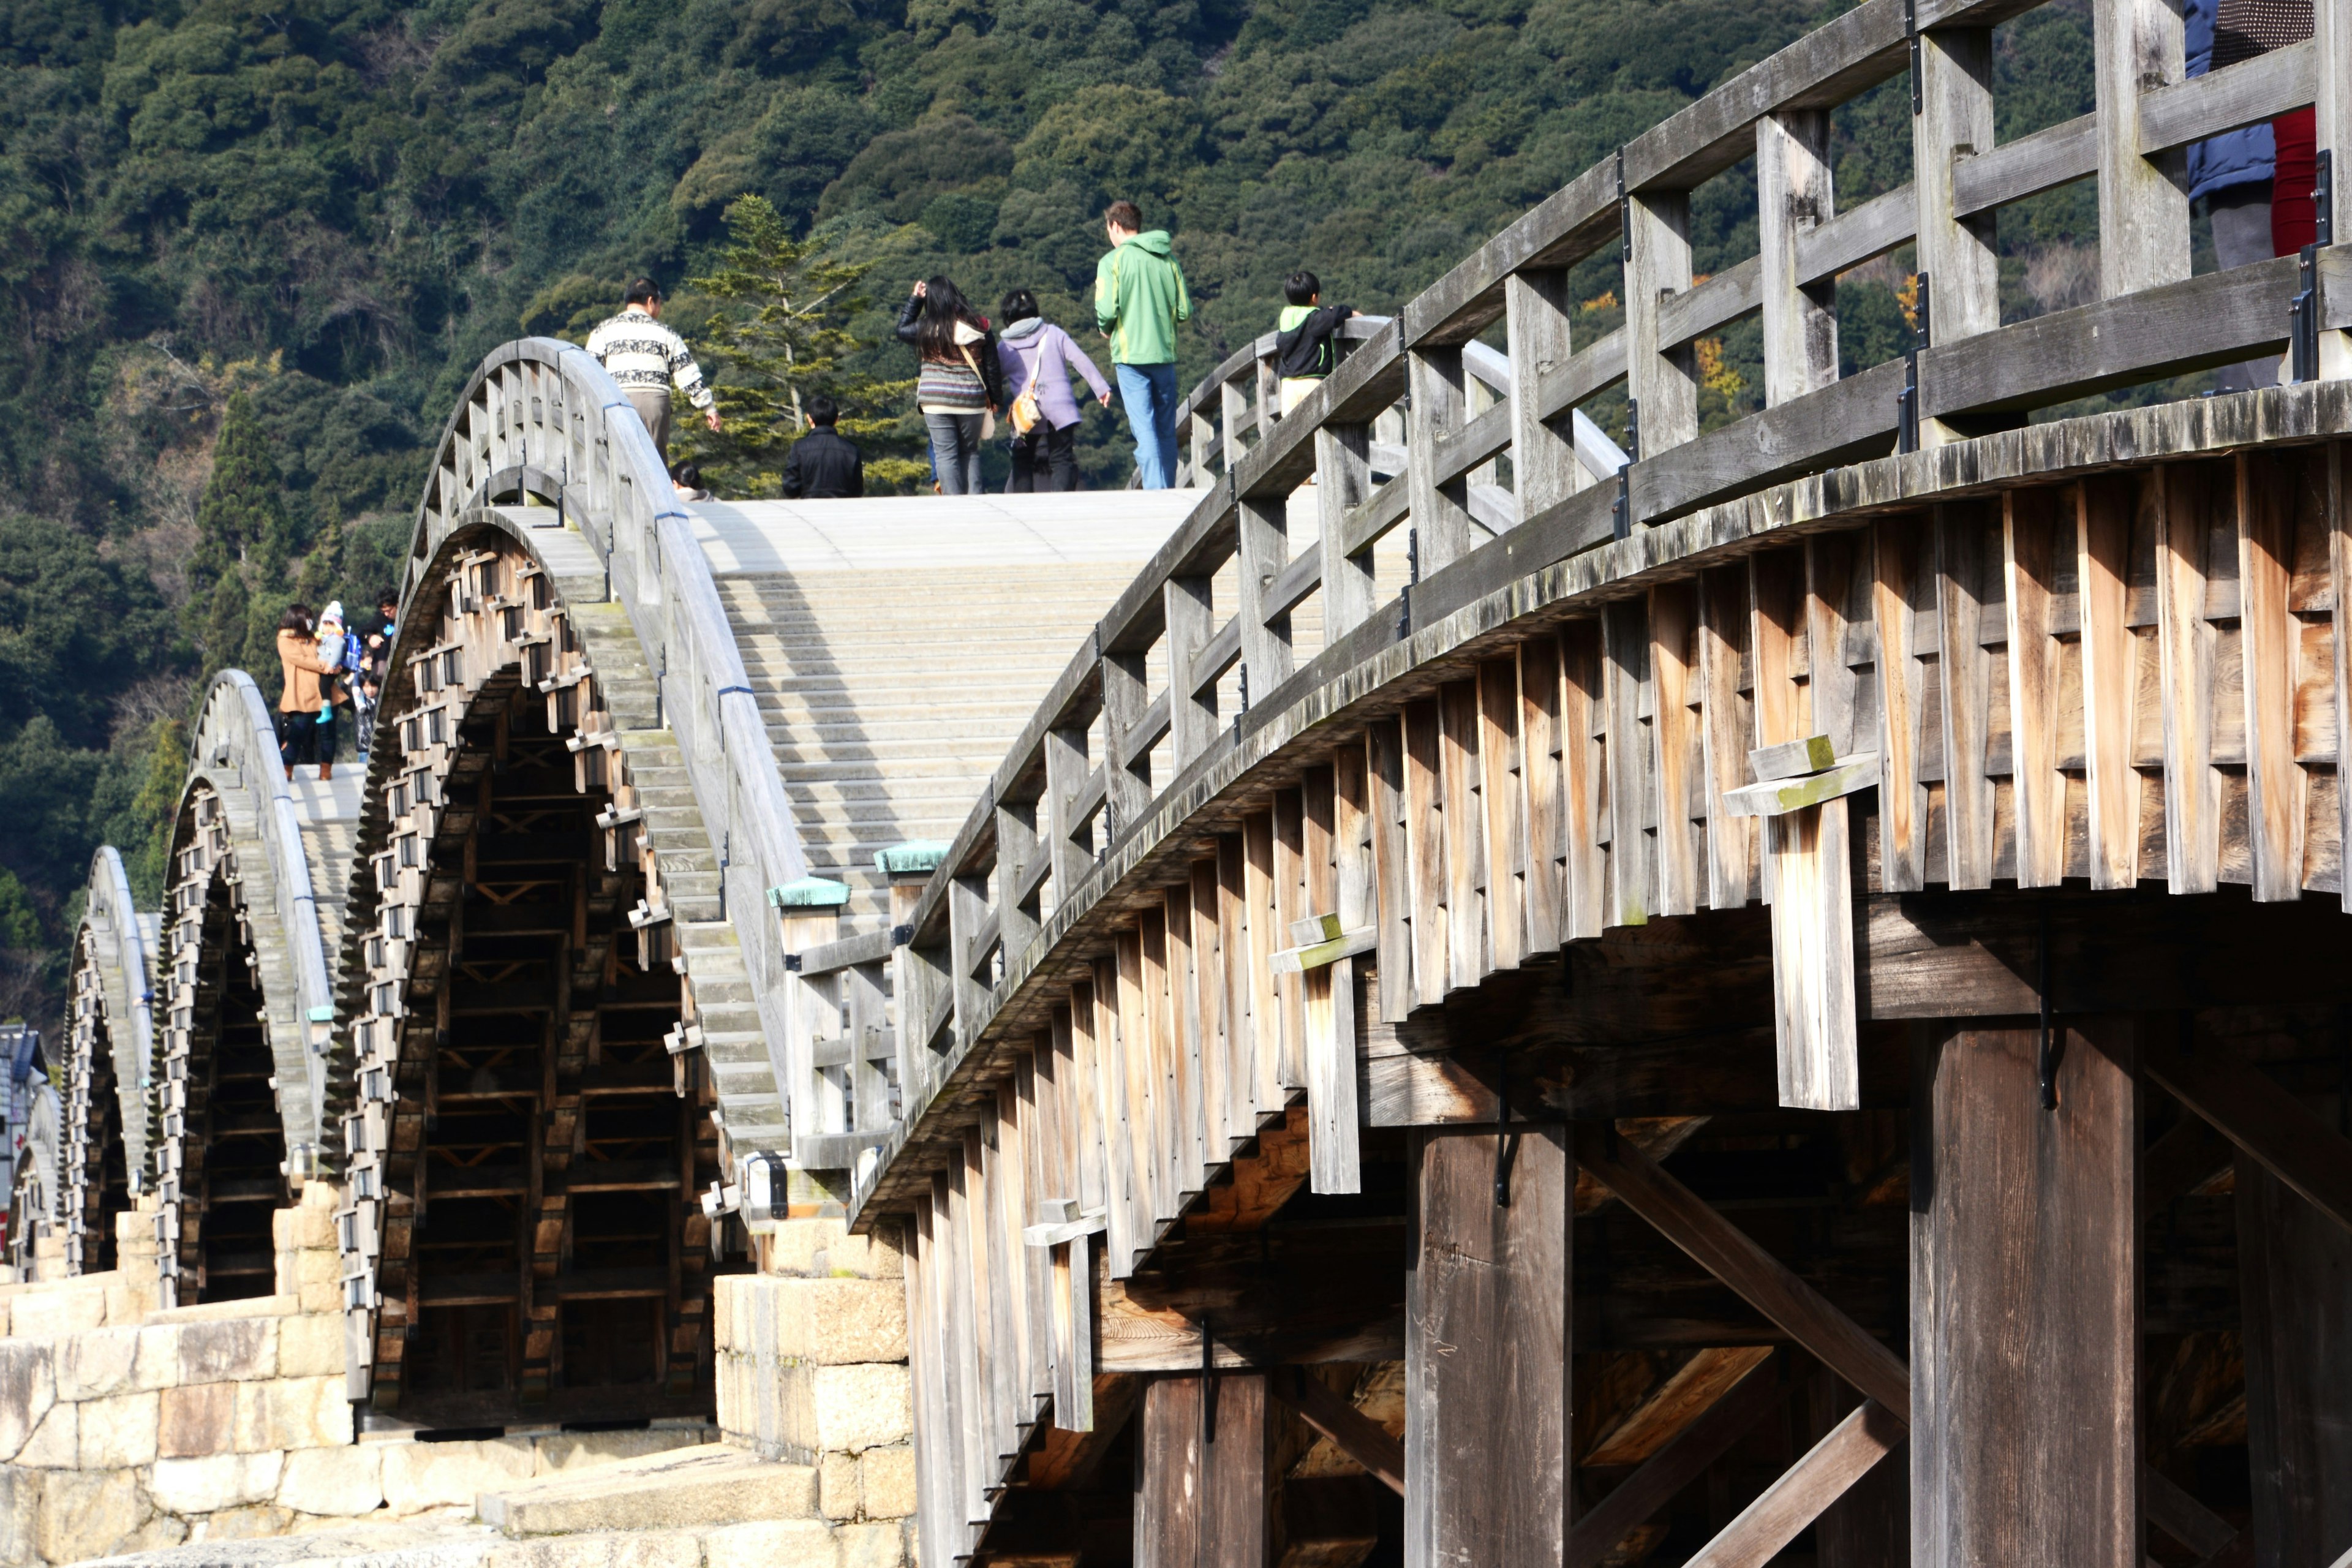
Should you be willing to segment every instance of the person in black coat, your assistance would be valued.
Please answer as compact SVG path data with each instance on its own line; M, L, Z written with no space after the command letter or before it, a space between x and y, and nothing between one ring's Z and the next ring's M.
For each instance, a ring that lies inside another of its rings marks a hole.
M857 446L836 433L837 405L832 397L817 393L803 405L811 429L790 448L782 475L782 488L784 498L815 500L857 498L863 495L862 455Z

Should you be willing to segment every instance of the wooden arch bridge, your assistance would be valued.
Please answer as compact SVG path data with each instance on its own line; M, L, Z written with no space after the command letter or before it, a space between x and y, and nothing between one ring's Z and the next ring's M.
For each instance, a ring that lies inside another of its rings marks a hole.
M1234 356L1185 403L1189 490L1003 501L680 505L626 403L579 350L527 339L485 360L448 423L420 511L381 742L349 808L278 779L249 682L224 677L195 748L161 935L98 897L79 960L69 1150L141 1149L182 1290L234 1279L236 1205L271 1173L224 1157L248 1120L291 1181L336 1182L350 1395L378 1419L451 1428L708 1408L713 1274L740 1267L740 1230L824 1207L903 1236L924 1562L1274 1563L2248 1563L2331 1568L2352 1545L2352 1140L2342 915L2351 701L2351 279L2340 247L2196 277L2179 157L2198 139L2313 104L2323 151L2352 146L2352 21L2324 5L2313 40L2184 81L2179 16L2158 0L2093 0L2097 112L1996 145L1989 61L2010 2L1867 0L1624 146L1360 335L1323 387L1277 419L1264 342ZM2099 192L2100 300L2002 326L1993 234L2002 205L2084 178ZM1908 247L1930 308L1901 358L1842 378L1831 286L1843 270ZM1829 112L1908 72L1914 181L1841 211L1831 179ZM1690 268L1691 193L1753 158L1760 254L1701 282ZM1694 344L1760 315L1767 406L1702 435ZM2270 354L2286 385L2036 423L2036 409ZM1576 342L1569 268L1617 252L1624 327ZM1639 412L1626 452L1576 411L1619 384ZM98 1153L74 1155L68 1215L101 1212Z

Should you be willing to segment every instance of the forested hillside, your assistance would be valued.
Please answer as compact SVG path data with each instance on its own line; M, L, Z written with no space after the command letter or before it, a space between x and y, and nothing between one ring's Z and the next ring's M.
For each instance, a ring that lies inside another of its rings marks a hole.
M677 286L710 267L730 200L756 192L840 259L875 263L856 329L877 345L909 279L944 270L983 303L1023 283L1076 325L1109 197L1130 196L1173 233L1197 305L1181 367L1187 382L1273 321L1284 272L1311 265L1336 299L1385 312L1510 218L1621 142L1843 6L1840 0L438 0L408 7L379 0L14 0L0 15L0 275L11 305L0 341L0 1011L53 1018L77 890L98 842L138 849L133 879L152 899L195 683L221 665L246 663L277 691L268 630L292 595L357 604L391 577L430 443L471 365L518 331L580 335L642 270L677 289L668 320L688 331L712 302ZM2080 13L2056 7L2002 29L2000 101L2004 138L2089 108L2089 46ZM2093 204L2079 187L2004 217L2011 313L2075 302L2089 287ZM1841 117L1840 199L1853 201L1908 179L1906 93L1900 79ZM1850 361L1886 358L1902 326L1897 258L1851 277L1840 291ZM1695 221L1702 271L1753 252L1752 194L1742 168L1702 191ZM1718 420L1758 401L1753 325L1709 348L1707 412ZM1093 481L1115 482L1126 450L1098 413L1083 438ZM1613 325L1618 306L1607 259L1590 268L1592 326ZM863 356L872 371L908 374L895 343Z

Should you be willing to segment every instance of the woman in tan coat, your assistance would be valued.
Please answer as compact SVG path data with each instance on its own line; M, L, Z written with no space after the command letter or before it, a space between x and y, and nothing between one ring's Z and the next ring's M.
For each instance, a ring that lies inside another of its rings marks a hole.
M321 780L329 778L335 748L335 734L329 693L322 689L322 679L337 672L321 660L310 607L299 604L289 606L282 616L276 639L284 679L276 718L281 759L290 778L299 763L317 761Z

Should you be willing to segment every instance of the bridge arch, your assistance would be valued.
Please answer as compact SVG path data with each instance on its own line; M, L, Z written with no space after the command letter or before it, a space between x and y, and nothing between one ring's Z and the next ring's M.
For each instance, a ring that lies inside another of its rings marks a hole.
M330 964L303 822L278 752L270 708L251 676L229 669L215 676L202 702L173 837L159 974L165 1009L155 1077L153 1148L162 1297L167 1305L271 1293L275 1284L270 1215L319 1165L333 1005Z
M139 912L120 855L112 846L102 846L93 858L86 891L85 916L77 932L69 992L69 1031L65 1074L62 1173L66 1267L69 1275L104 1271L115 1267L115 1218L152 1184L149 1149L153 1071L156 916Z

